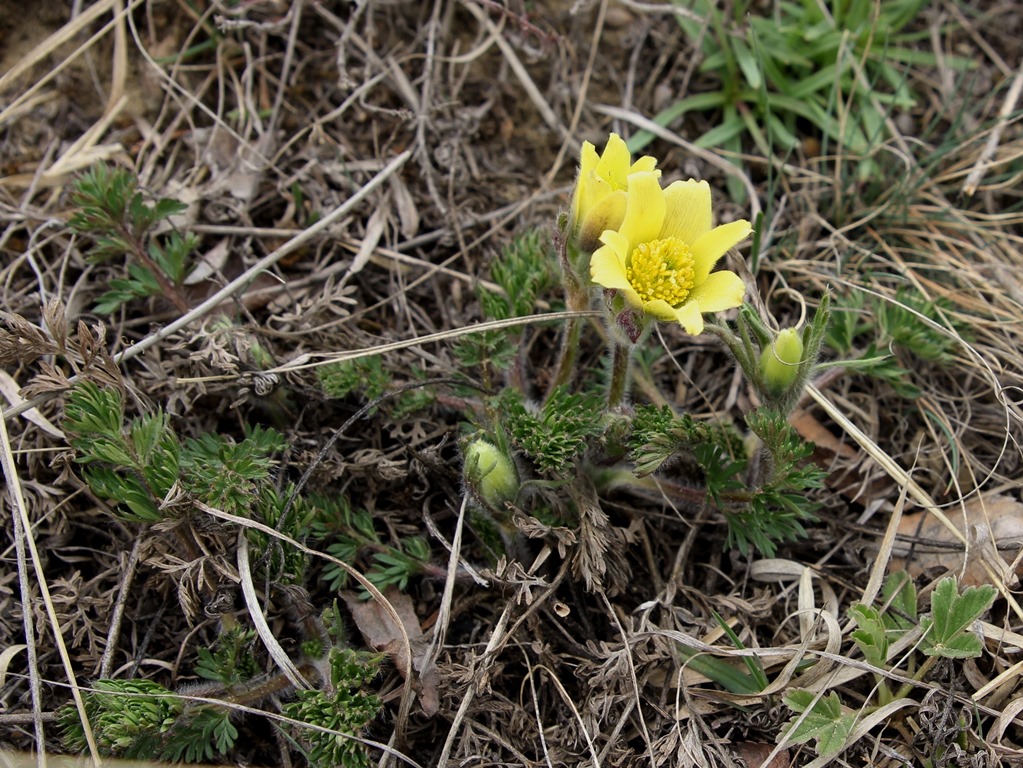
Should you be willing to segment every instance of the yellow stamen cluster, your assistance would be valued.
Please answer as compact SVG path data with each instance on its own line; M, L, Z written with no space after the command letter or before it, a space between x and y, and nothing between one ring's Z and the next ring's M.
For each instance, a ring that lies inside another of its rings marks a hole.
M684 303L694 285L694 268L695 260L687 243L676 237L662 239L639 243L633 250L626 266L626 275L630 284L644 302L662 300L674 308Z

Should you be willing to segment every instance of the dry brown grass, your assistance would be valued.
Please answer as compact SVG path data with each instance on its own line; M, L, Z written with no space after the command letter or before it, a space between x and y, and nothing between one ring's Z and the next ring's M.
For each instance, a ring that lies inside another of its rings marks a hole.
M465 403L448 394L429 411L396 423L376 414L327 445L359 404L326 400L309 364L379 354L395 386L457 374L450 343L480 318L473 288L514 233L550 224L567 199L580 140L634 132L669 99L704 87L695 60L667 7L628 2L550 2L528 14L520 1L214 3L96 0L69 22L63 2L27 11L0 1L0 308L42 327L42 305L57 297L71 326L98 321L90 309L120 265L88 266L67 224L72 175L100 160L134 169L146 191L189 203L177 226L199 234L211 277L188 288L186 313L163 301L137 302L106 322L106 340L136 409L164 406L183 437L257 421L284 429L291 447L281 472L295 480L314 464L309 487L347 495L393 535L430 531L439 577L415 580L395 657L418 652L406 628L419 621L419 672L435 664L436 711L427 713L396 660L377 681L388 705L365 737L388 748L382 763L430 765L766 765L811 764L811 752L775 741L789 715L779 695L791 686L840 691L847 706L861 706L871 692L871 672L849 641L848 606L875 597L894 549L911 543L898 522L918 507L949 522L945 547L980 546L949 519L972 500L1002 493L1019 502L1023 325L1018 87L1020 9L1010 3L968 17L954 3L936 3L920 26L933 32L920 46L977 58L972 89L942 68L916 73L924 100L875 151L891 178L853 182L854 157L795 155L783 162L748 156L742 174L753 211L768 210L758 284L765 307L789 323L828 289L894 301L901 287L946 304L935 330L958 341L951 364L916 362L917 399L899 398L887 384L849 372L825 377L804 404L802 426L831 475L821 522L769 562L725 549L723 523L715 514L622 495L575 532L555 530L531 540L520 560L494 566L465 516L455 443ZM0 741L15 749L60 749L52 715L98 677L147 677L187 688L196 647L215 638L222 612L267 617L265 642L287 622L283 605L259 607L258 585L237 570L235 533L216 539L221 549L185 556L163 530L119 523L78 479L61 432L61 393L19 396L40 369L14 364L0 372L6 544L0 569ZM919 759L945 736L934 710L973 714L968 750L989 765L1019 765L1022 612L1016 599L1019 542L997 541L1010 568L981 565L1002 595L983 629L989 653L956 669L956 698L941 700L951 671L916 684L910 701L878 712L857 731L847 764L897 765ZM714 342L663 329L664 354L640 382L643 396L701 413L740 414L750 397ZM680 662L679 644L724 658L757 655L772 683L761 695L730 695ZM269 724L284 720L273 696L237 720L245 735L236 760L255 765L302 764ZM721 189L728 163L685 142L695 125L662 129L652 148L667 177L701 175ZM539 382L551 376L556 330L527 320L530 363ZM257 339L278 363L267 395L247 353ZM307 593L318 611L334 598L318 579L323 553L312 552ZM226 311L241 322L231 339L211 334L210 321ZM712 617L723 616L749 650L736 651ZM580 362L597 368L603 345L593 334ZM945 571L922 561L917 579L923 590ZM398 597L375 598L397 620ZM724 214L749 216L718 194Z

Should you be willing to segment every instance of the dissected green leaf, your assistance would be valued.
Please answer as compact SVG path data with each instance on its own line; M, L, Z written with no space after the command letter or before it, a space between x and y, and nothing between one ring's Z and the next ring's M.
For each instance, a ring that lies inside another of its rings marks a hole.
M542 231L534 228L517 237L503 249L499 257L492 262L490 269L492 280L503 290L500 294L481 288L479 294L484 314L488 319L502 319L527 315L536 311L535 302L540 295L554 288L557 282L556 261L549 251L550 247Z
M890 574L886 579L881 590L881 598L888 607L883 616L886 626L891 630L907 631L913 629L918 624L918 609L916 588L911 577L904 570Z
M889 644L885 625L877 609L861 604L856 604L849 609L849 614L856 622L858 628L850 634L868 662L877 667L884 667L887 657Z
M922 619L921 627L924 632L922 651L929 656L939 656L947 658L966 658L979 656L982 649L981 639L970 630L972 626L990 607L997 593L991 585L969 587L958 595L956 579L947 576L939 582L932 595L931 604L931 616Z
M155 238L150 242L148 251L151 259L166 275L174 284L179 284L186 278L191 254L198 245L198 237L191 233L183 235L173 231L162 245Z
M799 744L816 739L815 748L820 757L828 757L836 755L842 750L857 719L856 713L843 711L840 699L834 692L814 702L815 694L809 691L797 689L785 693L784 702L788 707L799 714L791 719L789 727L782 732L782 736L788 743ZM801 715L809 710L808 715Z
M501 404L509 433L515 446L523 451L540 472L560 476L568 473L573 461L587 446L589 440L602 431L601 397L595 394L571 393L563 386L554 390L539 410L512 390L505 390Z
M376 674L380 661L380 657L344 648L332 648L328 658L331 685L318 689L296 691L294 699L281 705L285 714L296 721L318 725L317 729L296 728L296 736L308 745L308 764L316 766L343 766L347 768L367 768L371 763L365 746L355 737L378 713L382 706L379 698L363 690Z

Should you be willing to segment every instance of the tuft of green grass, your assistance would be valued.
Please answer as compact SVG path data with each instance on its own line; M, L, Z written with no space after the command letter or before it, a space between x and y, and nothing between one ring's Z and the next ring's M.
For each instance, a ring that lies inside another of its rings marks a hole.
M928 33L912 26L928 0L890 0L880 4L871 0L785 1L772 4L770 14L751 0L740 0L723 8L713 0L674 0L674 4L691 12L675 16L679 25L700 56L700 72L714 80L718 88L690 95L661 110L653 120L668 127L689 113L717 114L715 125L695 140L696 146L723 149L737 164L750 141L764 157L787 156L807 137L822 141L822 152L841 151L863 158L886 137L886 122L893 112L911 110L918 102L911 77L911 67L934 66L937 59L918 44ZM640 151L654 136L644 130L630 140L630 149ZM961 71L974 63L963 57L945 57L944 64ZM727 181L732 198L745 200L745 188L731 177ZM859 179L869 179L877 169L868 158L858 168Z

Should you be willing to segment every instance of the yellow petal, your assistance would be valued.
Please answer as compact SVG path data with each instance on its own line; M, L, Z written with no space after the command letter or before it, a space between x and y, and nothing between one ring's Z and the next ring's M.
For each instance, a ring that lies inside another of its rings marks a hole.
M624 189L626 185L631 163L631 155L625 142L616 134L612 133L596 166L596 174L610 184L612 189Z
M664 192L666 212L660 235L662 238L677 237L689 245L711 229L711 194L709 184L705 181L687 180L689 181L677 181L668 186Z
M614 191L588 208L582 218L578 235L578 244L581 251L590 252L599 247L601 234L606 230L617 230L621 224L624 217L626 206L626 193L622 191Z
M626 275L624 259L616 253L616 248L611 244L605 244L594 252L590 261L590 274L593 282L605 288L610 288L633 291ZM607 235L621 236L616 233L609 231L604 233L603 239L607 243Z
M748 221L740 220L728 224L722 225L704 233L691 243L691 250L695 260L694 269L694 282L697 286L705 279L719 259L732 247L747 237L753 231Z
M724 269L711 274L700 284L694 287L690 294L688 303L697 304L700 312L716 312L740 306L745 295L746 289L744 282L736 273Z
M599 158L592 143L585 141L582 145L580 156L580 166L573 195L572 206L572 221L574 227L578 227L581 214L593 203L591 191L590 193L591 179L595 176L594 172Z
M661 171L655 171L657 161L655 157L649 156L643 156L634 162L630 169L630 173L647 172L656 172L659 176Z
M595 169L598 162L599 158L594 145L588 141L584 141L581 148L580 159L580 171L587 174Z
M629 176L628 182L626 212L619 232L626 237L632 247L639 243L658 239L665 213L664 193L660 186L657 175L650 172L640 172Z
M600 241L604 244L612 248L618 257L624 270L627 258L630 253L630 244L627 238L619 232L612 230L607 230L600 235Z
M677 310L675 309L665 301L661 299L657 299L643 305L643 309L645 313L654 317L660 320L669 321L675 320L677 316Z
M680 307L674 310L674 319L691 335L695 336L702 333L704 326L704 322L700 310L700 306L694 301L688 301Z

